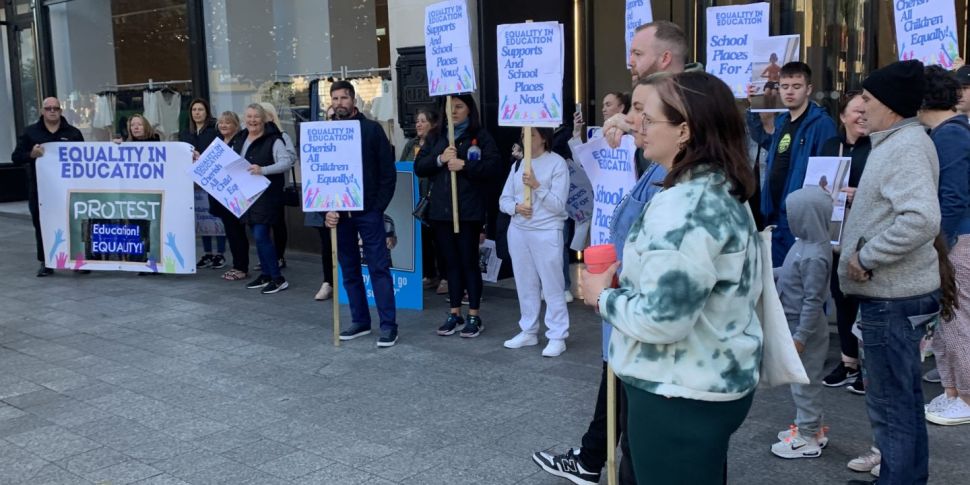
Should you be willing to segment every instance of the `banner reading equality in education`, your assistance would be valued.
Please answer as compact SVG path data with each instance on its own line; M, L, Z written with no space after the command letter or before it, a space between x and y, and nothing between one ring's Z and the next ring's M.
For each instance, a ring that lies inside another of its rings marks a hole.
M303 208L304 212L338 211L360 211L364 209L364 201L362 147L360 122L356 120L305 122L300 125L300 148Z
M426 61L428 76L429 96L435 96L470 92L476 90L476 84L470 43L468 10L465 0L448 0L427 6L425 10L425 35Z
M925 65L938 64L949 70L959 55L955 8L955 2L951 0L900 0L892 2L895 22L896 41L900 60L919 60Z
M595 139L574 149L574 153L589 177L594 190L593 211L590 233L590 244L594 245L612 243L609 229L614 209L636 184L635 159L636 146L634 138L629 135L624 135L618 148L610 148L605 138Z
M192 161L192 148L190 144L171 142L128 143L94 142L71 143L57 142L44 144L45 154L36 161L42 237L47 267L61 269L105 270L171 273L195 273L195 229L193 183L188 174Z
M625 19L625 37L626 41L625 45L624 60L625 66L630 67L629 60L632 40L636 32L636 29L641 25L652 22L652 9L651 0L626 0Z
M743 5L707 8L707 72L716 76L725 82L732 90L736 98L745 98L752 67L751 53L754 39L769 37L769 4L760 2Z
M261 175L254 175L248 172L250 163L217 137L206 149L191 168L192 180L239 219L271 183L268 178Z
M563 113L562 92L564 59L562 25L554 21L516 24L505 24L497 26L497 49L499 72L499 126L509 126L558 127L562 122Z

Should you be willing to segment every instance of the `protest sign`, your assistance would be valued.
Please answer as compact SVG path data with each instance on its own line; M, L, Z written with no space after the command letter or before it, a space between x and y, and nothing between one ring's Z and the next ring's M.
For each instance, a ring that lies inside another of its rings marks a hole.
M397 308L421 310L423 306L423 296L422 249L420 223L412 214L415 203L420 197L417 179L413 172L413 162L396 162L397 174L396 189L389 205L385 212L385 228L389 241L391 260L391 273ZM369 307L375 305L374 294L366 261L362 253L362 272ZM349 303L343 285L339 285L339 297L342 304Z
M569 217L575 221L574 238L570 241L564 241L572 250L579 251L583 250L588 236L593 212L593 189L589 178L578 162L571 159L566 159L567 166L570 178L570 185L566 203L566 209Z
M300 124L300 147L303 208L304 212L335 211L360 211L364 209L362 145L360 122L356 120L305 122Z
M593 192L593 215L591 223L590 245L613 243L610 237L610 225L614 209L632 188L636 181L635 162L635 139L629 135L624 135L618 148L610 148L605 138L598 138L576 148L574 153L584 169L592 184Z
M562 100L563 68L564 63L562 25L555 22L535 22L518 24L504 24L497 27L497 49L499 72L499 126L510 126L558 127L562 122L563 105Z
M195 222L196 232L197 236L225 236L225 231L222 221L209 213L209 198L206 192L196 187L194 191Z
M954 0L899 0L892 2L895 22L896 41L900 60L919 60L926 65L938 64L948 69L952 68L954 61L959 55L955 7Z
M789 62L798 61L799 57L800 35L787 35L785 36L772 36L753 40L752 55L752 67L750 75L750 81L754 89L751 101L751 112L783 112L787 111L781 100L780 91L780 81L781 67Z
M736 98L745 98L752 67L751 53L753 40L769 36L769 4L762 2L743 5L707 8L707 71L723 80L731 89Z
M250 163L233 150L221 140L217 138L210 145L199 157L191 169L192 180L237 217L241 217L270 184L269 180L261 175L254 175L248 172Z
M192 146L185 143L136 142L119 144L108 142L67 143L44 143L45 153L36 163L41 226L46 267L62 269L105 270L174 273L195 273L195 225L192 181L188 174L192 161Z
M468 11L465 0L448 0L427 6L425 10L425 53L428 76L429 95L433 96L475 91L476 85L469 33L469 24Z
M803 187L815 186L828 193L833 198L833 210L830 218L829 229L831 244L839 245L847 206L847 195L842 190L847 184L852 161L850 157L809 157Z
M625 45L624 60L626 66L630 68L629 60L631 49L631 44L637 28L641 25L652 22L652 9L651 0L626 0L625 19L625 29L626 33L625 37L626 41Z

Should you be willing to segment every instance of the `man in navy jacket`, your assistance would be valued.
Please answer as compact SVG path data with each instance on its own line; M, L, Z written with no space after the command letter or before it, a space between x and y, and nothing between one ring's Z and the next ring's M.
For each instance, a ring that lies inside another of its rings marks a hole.
M783 104L789 110L776 118L773 134L766 132L757 113L747 112L747 119L750 137L768 152L767 168L762 185L760 207L766 225L774 225L772 248L773 267L780 267L794 239L788 225L785 201L788 195L802 186L806 172L809 157L819 156L826 141L837 135L835 123L824 109L809 100L813 90L811 70L807 64L800 62L789 62L781 68L779 87Z
M371 317L367 302L367 296L361 270L361 241L380 321L381 333L377 343L377 347L391 347L396 343L398 334L394 291L390 268L390 251L387 245L384 223L384 213L393 196L397 177L391 145L381 126L377 123L364 117L355 106L356 93L352 84L346 81L337 81L330 88L334 119L360 121L363 171L364 210L360 212L328 212L326 216L326 227L336 227L338 237L337 246L338 260L343 274L344 286L349 299L352 317L352 324L340 334L340 340L350 340L371 333Z

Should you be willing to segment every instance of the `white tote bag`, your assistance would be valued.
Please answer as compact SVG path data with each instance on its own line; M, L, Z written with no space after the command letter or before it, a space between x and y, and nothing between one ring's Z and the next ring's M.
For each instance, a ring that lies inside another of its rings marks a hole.
M756 308L763 330L763 348L759 387L770 387L794 383L799 384L809 384L809 379L795 347L784 310L780 301L774 280L772 264L772 230L774 226L769 226L759 233L762 243L762 269L763 291ZM748 206L749 215L753 218L750 207Z

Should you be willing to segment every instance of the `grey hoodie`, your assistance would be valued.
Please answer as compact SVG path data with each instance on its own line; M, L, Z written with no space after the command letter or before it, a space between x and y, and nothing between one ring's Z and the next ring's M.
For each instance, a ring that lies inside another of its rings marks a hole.
M786 200L788 223L796 241L788 253L781 268L777 272L777 289L789 323L794 329L792 338L804 344L815 331L825 331L826 318L823 307L829 296L829 281L833 259L829 230L829 223L833 209L833 201L830 195L818 187L803 187L791 193Z

